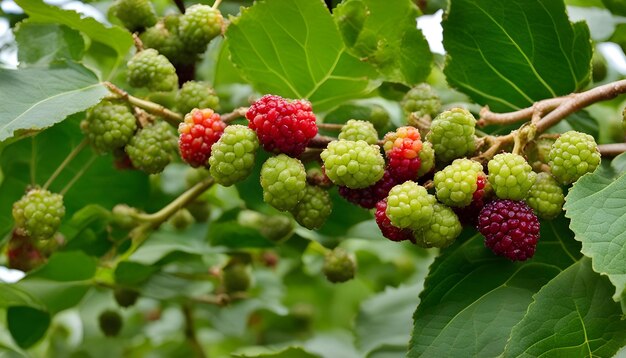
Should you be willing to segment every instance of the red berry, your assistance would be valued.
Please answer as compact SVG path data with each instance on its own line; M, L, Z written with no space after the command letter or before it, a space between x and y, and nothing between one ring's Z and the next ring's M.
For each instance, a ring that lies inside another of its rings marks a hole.
M178 131L180 135L179 140L180 153L182 158L193 167L205 166L211 153L211 146L220 138L224 131L226 124L220 119L220 115L216 113L211 109L195 109L186 115L184 121L179 124Z
M388 159L387 170L400 182L411 180L416 180L418 176L418 171L421 166L421 162L419 155L423 145L419 131L416 127L399 127L395 132L387 133L384 138L384 147L385 153Z
M266 95L251 105L246 114L250 128L256 132L259 140L265 150L269 152L283 153L293 157L299 156L305 149L309 142L317 133L316 119L309 102L304 100L287 100L275 95Z
M373 209L379 201L387 197L390 190L399 183L388 171L385 171L383 178L382 178L372 186L360 189L352 189L341 185L338 190L339 194L347 200L366 209Z
M539 222L532 209L523 201L506 200L495 200L485 205L480 213L478 221L478 229L485 238L485 245L491 249L495 254L506 257L513 261L523 261L531 258L534 254L537 242L540 235L540 229Z
M377 224L380 229L383 236L389 239L389 240L397 242L407 240L414 242L414 237L413 232L409 229L404 229L398 228L392 225L391 222L386 213L387 204L387 200L383 199L376 204L376 208L375 219Z

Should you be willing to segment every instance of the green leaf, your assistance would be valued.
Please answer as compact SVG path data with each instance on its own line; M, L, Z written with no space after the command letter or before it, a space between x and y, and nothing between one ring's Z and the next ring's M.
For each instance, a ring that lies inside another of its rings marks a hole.
M208 237L212 245L217 246L222 246L230 248L266 248L276 246L273 242L265 238L258 230L240 225L236 220L231 221L221 222L215 222L210 225L209 224Z
M210 247L204 239L205 234L207 229L206 225L193 225L191 228L183 232L161 230L152 234L148 240L130 257L130 261L146 265L152 265L167 255L174 252L182 252L197 255L204 255L218 252L220 251Z
M378 76L372 66L347 53L345 45L331 16L321 0L282 1L265 1L257 1L251 8L244 9L239 17L233 18L226 33L233 62L259 92L275 94L291 98L305 98L311 101L316 112L328 109L346 100L360 97L370 92L377 84L368 79Z
M159 270L159 267L151 265L145 265L138 263L130 261L123 261L118 264L115 270L115 279L117 283L130 286L136 285L145 282L151 275Z
M561 273L553 279L538 292L524 317L513 329L504 356L509 357L532 357L543 356L566 357L612 357L626 342L626 321L622 320L620 305L611 300L612 286L606 277L601 277L592 270L590 260L583 259Z
M120 27L108 27L91 17L83 17L75 11L71 10L64 10L56 6L45 4L43 0L18 0L14 1L29 15L29 21L42 23L61 24L81 32L95 42L98 42L112 48L117 54L118 60L122 60L134 42L130 33Z
M248 348L244 348L232 353L233 357L242 357L251 358L255 357L280 358L319 358L320 356L313 354L309 353L300 347L294 347L278 348L274 349L266 347L250 347Z
M12 284L0 283L0 307L4 308L14 306L27 306L43 310L45 306L35 298L33 297L27 292Z
M622 175L615 180L604 175L599 170L594 173L585 175L577 181L567 195L565 204L566 216L571 219L570 228L574 231L576 240L582 242L582 253L592 259L593 269L597 272L607 276L616 288L613 298L617 300L626 288L626 269L621 260L626 254L626 193L624 189L626 182L626 175Z
M89 282L82 281L66 282L59 282L51 280L36 278L29 279L25 279L16 284L20 288L30 293L32 296L45 303L47 310L53 314L72 307L76 305L80 302L91 286Z
M97 260L79 251L73 252L56 252L51 256L46 264L37 270L32 272L15 285L25 291L45 304L47 308L51 313L55 313L75 305L79 302L91 286L89 280L94 276L97 265Z
M363 352L371 352L378 348L384 347L388 349L394 347L406 350L407 343L410 339L411 315L419 301L418 295L421 284L406 286L401 286L397 288L389 288L375 296L363 302L356 320L356 339L359 349Z
M568 94L582 88L588 82L590 75L592 51L589 30L585 23L570 24L563 1L545 0L456 0L451 3L447 18L443 23L444 33L444 43L448 56L445 72L449 84L466 93L479 104L489 105L492 110L502 112L527 107L537 100Z
M18 130L36 130L43 129L63 120L71 114L82 111L98 103L108 92L92 72L79 65L70 64L51 68L30 68L18 70L6 70L0 69L0 142L10 137Z
M85 43L79 32L62 25L54 24L49 24L33 23L29 21L23 21L16 26L15 31L15 38L18 45L18 59L22 68L26 65L46 65L56 60L70 60L79 61L85 48Z
M72 252L57 252L53 254L45 265L27 276L26 280L33 277L62 282L87 280L93 277L96 271L97 263L97 259L89 256L79 251Z
M31 307L23 306L8 307L7 314L7 323L9 330L15 341L21 348L27 348L31 346L41 339L45 334L50 324L50 315L47 313Z
M483 236L471 230L466 230L453 246L444 250L431 266L424 290L420 295L421 301L414 315L414 328L408 357L427 356L465 357L470 356L496 356L502 353L512 327L522 319L533 296L542 286L578 259L578 247L567 227L567 221L561 219L541 223L541 235L535 256L526 262L512 262L503 257L495 256L484 244Z
M344 40L351 53L365 61L371 63L384 75L386 80L411 85L424 81L429 74L432 57L428 44L420 30L416 28L416 19L421 13L411 0L393 0L389 1L369 0L349 0L341 3L334 11L333 15L338 25Z

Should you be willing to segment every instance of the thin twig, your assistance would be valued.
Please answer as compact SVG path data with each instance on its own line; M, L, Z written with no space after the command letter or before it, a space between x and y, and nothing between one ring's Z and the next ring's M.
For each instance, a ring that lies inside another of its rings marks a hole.
M245 116L247 111L248 111L248 107L241 107L234 109L232 112L221 115L220 118L226 123L228 123Z
M46 190L58 176L63 170L88 144L88 140L85 138L71 151L60 165L56 169L43 186L42 189Z
M626 80L621 80L591 89L585 92L575 94L569 97L555 109L536 123L537 133L541 133L557 123L564 118L577 111L599 101L603 101L612 99L626 92Z
M317 123L317 127L320 129L322 129L334 131L339 131L343 128L343 124L329 123Z
M483 107L480 112L480 118L478 122L478 126L484 126L492 124L498 124L500 125L516 123L530 119L537 113L541 113L550 111L557 107L569 97L569 96L552 98L536 102L531 106L517 111L505 113L497 113L491 112L488 106Z
M144 50L144 47L142 41L139 37L137 33L133 33L132 35L133 39L133 42L137 52L140 52Z
M217 9L221 3L223 1L221 0L216 0L212 6L212 9Z
M191 346L197 358L202 358L207 357L201 345L196 336L195 330L195 326L193 318L193 310L191 304L187 303L183 304L182 309L185 319L185 335Z
M336 140L336 138L325 136L320 135L316 135L315 137L310 140L307 146L311 148L326 148L328 144L332 141Z
M626 152L626 143L614 143L612 144L606 144L598 145L598 149L600 152L602 156L611 157L613 157L623 153Z
M160 210L152 214L138 213L135 215L137 219L149 223L154 229L167 220L173 215L203 193L214 184L214 180L212 178L208 178L193 186Z
M107 81L103 83L113 94L135 106L139 107L152 114L164 118L169 123L174 126L177 127L180 122L183 121L183 117L179 114L170 110L167 108L159 104L132 96L122 89Z

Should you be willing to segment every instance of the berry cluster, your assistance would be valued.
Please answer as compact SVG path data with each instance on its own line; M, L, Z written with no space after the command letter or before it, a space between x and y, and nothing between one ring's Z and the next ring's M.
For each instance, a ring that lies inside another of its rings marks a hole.
M152 55L148 58L143 58L142 65L148 72L143 76L156 76L160 73L163 78L167 78L168 82L158 87L157 82L143 80L143 84L138 84L139 88L145 86L152 88L145 83L152 83L153 90L168 91L177 87L169 87L171 78L169 70L165 71L166 62L177 66L191 64L197 60L198 55L205 52L208 44L215 38L222 34L224 23L223 17L219 10L203 4L198 4L188 7L183 15L168 15L162 18L158 18L150 0L117 0L112 7L112 12L130 32L139 33L144 48L152 50L161 55L158 59ZM129 72L129 79L141 75L138 70L134 70L132 76ZM137 86L133 82L129 82L133 86ZM140 51L138 54L146 51Z

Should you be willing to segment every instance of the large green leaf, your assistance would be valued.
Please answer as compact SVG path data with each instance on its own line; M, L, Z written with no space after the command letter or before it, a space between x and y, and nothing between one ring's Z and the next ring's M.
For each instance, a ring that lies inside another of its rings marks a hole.
M18 130L37 130L45 128L63 120L71 114L82 111L98 103L108 92L93 73L80 65L72 64L49 68L30 68L18 70L0 70L0 142L10 137Z
M23 21L16 26L15 33L16 42L18 43L18 59L22 68L26 65L46 65L56 60L70 60L79 61L85 48L84 40L78 31L71 29L64 25L35 23L28 21Z
M449 56L445 71L448 83L469 95L478 103L489 105L494 111L510 111L531 105L534 101L567 94L582 88L590 77L592 51L589 30L585 22L570 24L563 2L559 0L456 0L451 3L447 18L443 23L444 33L444 45Z
M613 288L606 277L600 277L592 270L590 260L583 259L558 275L538 292L524 317L513 329L504 356L509 357L535 357L539 356L570 357L612 357L626 342L626 321L622 320L620 305L610 300Z
M331 15L320 0L281 1L271 0L257 1L252 7L243 10L239 17L233 18L226 34L228 40L232 61L259 92L276 94L292 98L305 98L311 101L315 110L320 111L330 108L346 100L359 97L371 91L376 83L371 82L369 78L376 78L377 74L373 67L348 53Z
M526 262L511 262L504 258L496 256L484 246L484 237L467 229L453 246L443 251L431 267L424 290L420 296L421 302L414 315L414 327L409 357L426 356L466 357L471 356L495 356L502 353L512 327L522 319L533 296L542 286L578 259L578 247L567 227L567 221L562 219L542 223L541 235L535 256Z
M18 0L14 1L29 15L29 21L43 23L60 24L65 25L81 32L94 41L105 45L113 49L118 54L118 60L122 60L132 45L133 43L132 36L128 31L116 26L112 27L108 27L91 17L83 17L75 11L71 10L64 10L56 6L45 4L43 0Z
M334 11L333 15L340 28L344 41L351 52L363 60L373 64L384 75L386 80L412 85L423 81L429 75L432 56L428 44L420 30L416 28L416 19L421 13L411 0L392 0L388 1L370 0L348 0L340 4Z
M593 269L600 274L606 275L617 289L613 299L618 299L626 289L626 267L622 261L626 254L626 192L624 188L626 184L626 173L615 180L606 176L606 172L598 170L594 173L584 176L575 183L566 198L565 208L567 217L571 219L570 228L574 231L576 240L582 241L582 253L592 259Z

